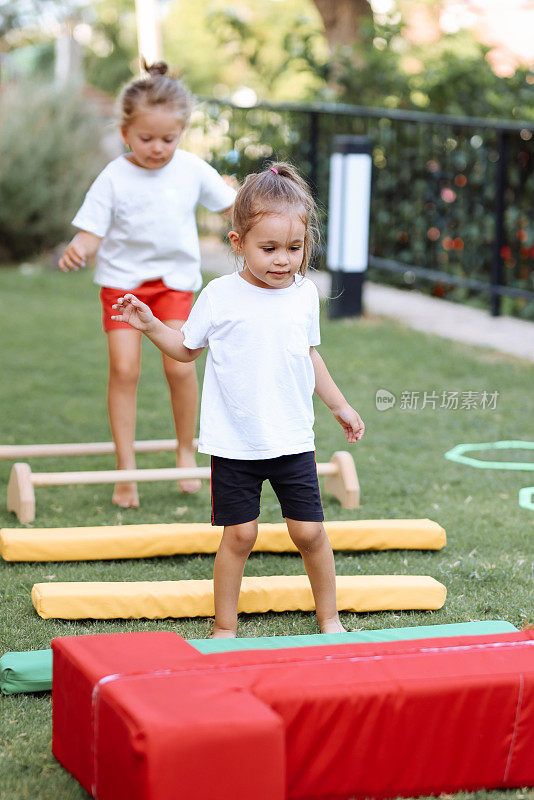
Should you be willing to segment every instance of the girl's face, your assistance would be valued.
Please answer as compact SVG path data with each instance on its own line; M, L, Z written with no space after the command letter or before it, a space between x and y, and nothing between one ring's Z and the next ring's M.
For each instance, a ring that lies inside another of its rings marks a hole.
M235 252L245 257L245 267L241 274L251 284L267 289L285 288L292 284L303 260L306 228L302 218L302 211L296 209L281 213L267 213L249 230L243 240L236 231L230 231L229 237Z
M183 124L177 119L174 111L169 106L161 105L142 111L136 115L130 124L121 128L122 138L132 151L127 158L137 166L147 169L154 170L161 168L171 161L183 131Z

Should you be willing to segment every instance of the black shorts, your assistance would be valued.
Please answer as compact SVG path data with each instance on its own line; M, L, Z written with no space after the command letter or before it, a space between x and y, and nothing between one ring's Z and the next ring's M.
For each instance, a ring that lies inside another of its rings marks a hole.
M260 512L260 498L263 481L268 479L279 500L283 517L301 521L323 521L324 517L320 495L314 451L267 459L253 460L229 459L212 455L211 480L212 506L212 524L222 526L242 524L257 519Z

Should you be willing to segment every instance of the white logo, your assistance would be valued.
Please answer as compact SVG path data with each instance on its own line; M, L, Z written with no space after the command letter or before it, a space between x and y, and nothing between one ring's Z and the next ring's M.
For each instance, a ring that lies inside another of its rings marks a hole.
M385 389L379 389L376 393L375 398L375 402L377 410L381 411L385 411L391 408L395 405L396 399L395 395Z

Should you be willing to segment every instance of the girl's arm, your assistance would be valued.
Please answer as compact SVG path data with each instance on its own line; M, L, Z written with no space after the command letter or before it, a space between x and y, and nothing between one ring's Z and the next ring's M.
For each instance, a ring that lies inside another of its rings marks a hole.
M202 352L204 348L190 349L183 345L184 335L181 330L172 329L156 318L149 307L132 294L127 294L119 299L113 307L122 313L112 316L112 319L126 323L145 334L163 353L178 361L185 362L190 362L196 359Z
M315 392L331 410L334 416L343 428L347 439L350 443L354 443L363 437L365 426L359 415L347 402L330 375L324 361L315 348L311 346L310 353L315 375Z
M88 258L92 258L96 253L103 238L86 231L79 231L67 246L64 252L58 261L58 265L61 270L66 272L70 269L76 270L80 267L84 266Z
M239 183L235 177L231 175L220 175L226 184L232 188L237 192L239 189ZM220 211L221 215L228 219L232 223L233 204L227 208Z

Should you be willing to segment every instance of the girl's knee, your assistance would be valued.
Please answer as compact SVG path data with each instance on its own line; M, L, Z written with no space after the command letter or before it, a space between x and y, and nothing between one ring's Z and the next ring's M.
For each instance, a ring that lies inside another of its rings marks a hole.
M257 536L257 527L255 524L245 523L246 524L231 526L226 528L224 534L225 539L234 552L241 554L249 554L255 543Z
M119 384L122 386L131 386L136 387L138 383L140 375L140 365L137 361L121 360L110 361L109 374L110 383Z
M184 363L171 359L164 359L164 372L168 383L194 381L196 382L196 370L194 362Z
M312 552L322 547L326 538L326 534L322 522L299 522L288 525L291 538L299 551Z

